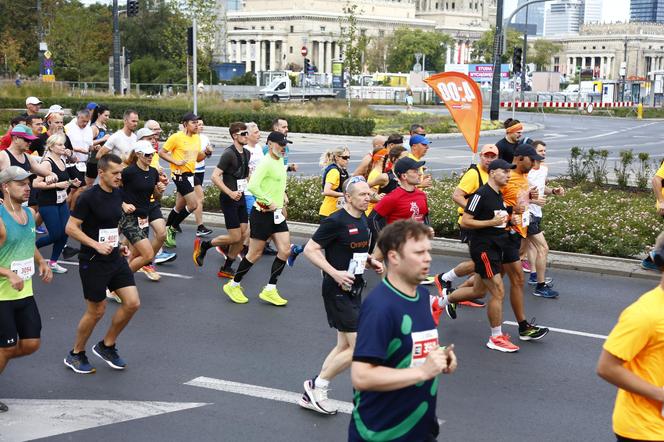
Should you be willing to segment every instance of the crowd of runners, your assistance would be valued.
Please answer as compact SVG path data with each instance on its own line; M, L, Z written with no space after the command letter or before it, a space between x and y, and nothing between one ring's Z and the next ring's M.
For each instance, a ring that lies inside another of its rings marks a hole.
M542 227L548 197L564 197L564 188L547 186L546 142L523 138L523 126L518 120L505 120L505 138L480 148L479 161L465 171L450 198L457 204L460 241L468 244L469 257L452 269L431 269L431 229L427 189L433 185L425 163L430 143L424 127L414 123L408 135L377 136L354 172L349 169L351 154L347 147L332 148L321 155L320 225L307 244L292 244L288 226L287 174L298 169L289 159L288 120L276 118L263 145L259 128L254 122L234 122L228 127L232 144L224 148L210 178L217 189L226 230L217 236L203 224L205 169L215 148L203 133L204 119L190 112L181 117L182 129L162 142L160 123L149 119L139 128L140 115L134 109L123 112L123 128L112 134L108 127L109 108L93 103L75 112L66 126L64 109L55 103L42 113L40 99L28 97L26 113L11 120L11 128L0 141L0 182L3 200L0 210L0 373L10 359L36 352L40 344L41 318L31 290L34 274L47 282L68 270L57 262L78 255L80 279L85 305L71 349L62 352L64 364L78 374L96 372L87 355L88 343L110 300L119 303L109 327L89 349L113 369L122 370L128 365L115 348L119 336L141 305L134 274L138 271L156 283L161 277L156 266L191 253L195 267L204 267L207 254L214 250L225 258L216 275L223 280L222 291L235 305L251 302L242 286L254 265L264 255L274 256L259 299L276 307L288 304L277 288L279 277L301 254L322 271L321 294L329 325L337 331L336 342L313 377L304 381L300 406L323 414L332 415L338 411L328 397L330 381L349 367L356 392L348 436L350 440L435 440L439 432L435 409L438 375L456 370L454 347L439 344L437 327L442 315L456 320L461 307L486 308L489 325L485 347L510 354L520 349L503 330L504 276L510 278L509 301L518 324L519 341L538 341L550 331L528 319L523 302L527 286L534 297L553 298L560 296L546 272L548 248ZM197 234L192 249L176 240L184 221L193 215ZM160 201L170 181L175 185L176 201L164 220ZM364 297L366 269L381 275L381 282ZM52 245L48 260L39 251ZM431 295L425 284L436 287Z

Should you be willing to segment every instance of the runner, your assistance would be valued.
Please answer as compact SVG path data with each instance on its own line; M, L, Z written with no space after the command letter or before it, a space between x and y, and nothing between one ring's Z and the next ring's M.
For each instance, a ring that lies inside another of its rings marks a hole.
M192 113L186 113L181 120L183 130L171 135L159 152L160 158L170 163L171 174L177 190L182 199L176 200L176 204L169 214L167 221L167 235L164 245L170 248L176 247L176 234L181 222L185 220L197 208L197 200L194 190L194 175L196 162L205 159L205 154L201 152L201 146L198 134L198 116Z
M371 199L366 211L367 217L372 212L375 205L384 195L379 193L380 185L376 183L377 178L381 176L385 168L386 158L388 154L387 149L383 148L376 152L373 156L369 174L368 175L367 181L374 184L370 186L371 192Z
M285 306L288 301L280 296L276 287L277 281L286 264L289 253L290 241L287 222L282 210L287 200L285 193L287 173L283 163L286 145L291 143L282 132L271 132L267 140L270 149L267 156L261 161L249 182L249 189L256 199L256 203L250 217L251 226L249 251L240 263L233 279L223 286L223 291L236 303L243 304L249 302L240 284L243 278L262 255L267 239L272 237L277 248L278 252L272 264L270 276L268 283L259 295L259 299L277 306Z
M513 163L514 153L520 142L523 132L523 126L519 120L509 118L504 121L504 127L506 131L505 137L496 143L496 145L499 151L499 158L503 159L509 163Z
M126 367L125 361L119 356L115 345L118 336L127 325L140 306L139 294L134 281L134 275L119 249L119 236L118 225L122 215L122 194L119 189L123 167L123 160L115 154L108 154L101 157L98 162L99 180L98 184L83 192L67 224L66 231L68 235L81 243L81 250L79 254L79 270L86 306L86 310L79 323L73 348L65 357L64 364L77 373L92 373L97 371L89 362L85 352L86 344L95 327L104 315L106 307L106 289L113 291L122 301L114 315L111 323L103 339L93 346L92 352L114 369L121 370Z
M409 220L396 222L386 227L378 240L378 247L385 258L387 275L367 297L360 308L359 325L350 376L354 387L354 407L349 427L348 440L353 442L366 440L435 441L439 432L436 408L439 375L453 373L458 365L452 346L440 348L438 333L430 310L428 293L425 288L417 286L427 278L431 262L431 229L417 222Z
M67 170L66 164L62 158L65 151L65 136L60 132L49 137L46 142L46 153L42 162L53 173L57 176L57 182L48 185L42 177L37 177L32 186L38 190L37 201L40 213L48 230L48 235L40 237L36 243L37 249L49 245L53 245L50 258L48 264L53 273L66 273L67 269L61 266L57 262L68 240L65 230L70 214L69 207L67 203L67 190L72 186L77 187L82 183L76 178L71 178Z
M39 114L43 102L36 97L31 96L26 98L25 102L26 106L26 111L23 115L26 117Z
M214 232L205 226L203 224L204 191L203 186L205 178L205 159L201 160L196 163L194 178L194 191L198 200L197 208L194 212L195 220L197 227L196 236L207 236ZM214 150L209 138L203 133L204 129L204 123L203 119L199 117L198 124L198 132L201 143L201 151L205 154L205 158L210 158Z
M662 161L659 168L652 178L651 183L656 202L655 207L657 215L664 218L664 161ZM646 270L659 271L658 266L654 263L650 253L647 253L645 258L641 262L641 267Z
M76 116L65 127L65 132L69 138L73 147L75 159L75 163L74 167L70 168L70 174L73 179L77 179L82 183L86 183L86 165L93 142L93 131L90 124L91 112L86 108L77 111ZM74 187L70 190L69 197L70 210L73 209L81 192L85 187L85 185L80 187Z
M10 125L8 131L0 139L0 150L4 150L8 148L11 143L11 133L14 127L20 124L26 125L26 117L22 115L14 117L10 120Z
M10 166L17 166L29 172L45 177L45 181L49 184L57 182L57 176L51 172L47 165L39 163L39 159L32 155L27 154L31 142L36 139L31 129L24 125L19 124L13 128L11 133L12 141L10 145L6 150L0 151L0 171L7 169Z
M617 323L604 343L597 367L598 376L618 387L613 416L613 429L618 442L641 441L664 441L664 356L664 275L658 286L644 294L622 312ZM664 234L660 234L657 239L653 255L655 265L664 270Z
M411 153L407 156L415 161L421 161L428 151L431 142L423 135L411 135L409 142L411 150ZM431 174L425 174L426 167L421 167L420 169L421 179L421 183L417 186L420 188L430 188L432 185L432 178Z
M220 235L209 241L196 238L194 242L193 257L195 265L202 266L207 252L211 247L228 247L224 266L219 269L218 276L222 278L233 278L235 274L232 266L238 254L242 249L248 234L248 217L244 192L248 184L249 172L250 152L244 148L247 142L248 132L246 124L241 122L234 122L228 127L233 143L224 150L212 175L212 181L220 191L220 206L224 215L225 223L228 235Z
M374 268L380 275L383 271L382 263L369 256L370 233L364 212L368 206L371 192L363 177L357 176L349 179L346 183L344 193L346 203L344 207L322 221L320 226L306 245L304 252L308 259L323 272L322 294L329 326L337 330L337 344L327 356L318 375L304 382L304 393L299 401L300 406L325 414L335 414L338 410L328 402L328 389L330 381L350 366L355 345L362 292L366 284L362 276L365 268Z
M387 137L380 135L376 135L372 140L372 149L370 153L365 154L357 167L351 176L363 176L368 180L368 176L372 169L373 160L373 156L379 151L385 148L385 142L387 141Z
M33 295L32 282L36 263L38 273L44 282L50 282L53 275L39 252L34 246L35 238L35 225L32 210L21 205L28 200L30 190L29 183L29 173L17 166L11 166L0 173L0 183L4 197L0 212L0 373L3 372L9 360L31 354L37 351L40 346L41 318ZM8 407L0 401L0 412L8 412Z
M401 158L408 156L408 151L400 144L389 149L387 157L384 160L382 168L382 173L373 179L368 180L368 184L373 187L378 185L378 193L384 195L388 194L394 190L399 186L399 181L393 170L393 166Z
M123 115L123 128L110 136L99 150L96 155L97 160L109 153L112 153L120 157L124 162L126 160L132 150L137 138L134 132L138 126L139 120L138 112L132 109L127 109Z
M349 174L347 168L350 158L350 150L346 147L336 147L326 151L321 157L319 165L323 168L322 177L322 189L323 201L319 209L319 214L321 221L344 206L344 195L342 191L344 183L348 178Z
M94 108L90 122L93 135L93 144L90 149L90 153L86 165L86 186L90 187L93 185L98 175L97 166L98 161L97 156L98 151L103 147L105 143L111 136L106 124L110 118L110 110L105 105L100 105Z

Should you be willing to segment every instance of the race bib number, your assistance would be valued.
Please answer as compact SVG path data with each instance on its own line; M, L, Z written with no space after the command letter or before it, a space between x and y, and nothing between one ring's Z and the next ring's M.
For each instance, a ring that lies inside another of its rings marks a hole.
M98 242L102 244L109 244L116 248L119 244L119 232L117 228L112 228L108 229L99 229L99 233Z
M494 215L497 216L507 216L508 214L509 213L505 210L494 210ZM503 229L506 227L506 223L504 223L498 226L495 226L495 228Z
M82 173L85 173L87 168L85 162L77 162L75 166L78 171Z
M149 223L148 218L143 218L139 217L138 220L138 225L140 229L144 229L149 227Z
M187 179L191 186L194 187L194 176L191 176L187 177Z
M10 270L18 275L22 280L26 281L30 279L34 275L35 271L34 258L32 257L25 260L13 261L10 266Z
M348 274L363 275L366 268L366 264L369 254L367 253L353 253L353 256L349 264Z
M248 183L247 179L241 179L237 180L237 191L242 192L244 192L247 188Z
M285 221L285 217L283 214L282 209L276 209L274 212L274 222L275 224L279 224Z
M66 190L62 189L60 189L56 191L56 203L59 204L65 202L66 198L67 198L67 194Z
M410 367L418 367L424 364L427 356L430 352L435 350L439 347L438 334L437 328L430 330L411 333L412 343L412 350Z
M528 227L530 223L530 213L528 212L524 212L521 216L521 226L524 227Z
M338 197L336 203L336 207L337 209L341 209L345 207L345 198L343 197Z

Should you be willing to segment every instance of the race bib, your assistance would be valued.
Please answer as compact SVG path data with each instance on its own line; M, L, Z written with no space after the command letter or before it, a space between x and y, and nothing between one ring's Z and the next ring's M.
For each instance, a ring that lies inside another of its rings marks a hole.
M411 333L412 343L412 350L410 367L418 367L424 364L427 356L431 351L435 350L439 347L438 334L437 328L430 330Z
M275 224L279 224L285 221L285 217L282 212L282 209L276 209L273 214L274 214L274 222Z
M530 223L530 213L528 212L524 212L521 216L521 226L524 227L528 227Z
M138 220L138 225L140 229L144 229L149 227L149 222L148 218L143 218L139 217Z
M508 214L509 213L505 210L494 210L494 215L497 216L507 216ZM496 228L500 228L504 229L506 227L506 223L504 223L498 226L493 226Z
M237 191L242 192L244 192L247 188L248 183L247 179L241 179L237 180Z
M10 270L17 274L22 280L26 281L30 279L34 275L35 271L34 258L32 257L25 260L13 261L10 266Z
M99 229L99 233L98 242L102 244L109 244L116 248L119 244L119 232L117 228L112 228L108 229Z
M77 162L75 166L78 171L84 173L85 173L87 168L85 162Z
M60 189L56 191L56 203L59 204L65 202L66 198L67 198L67 194L66 190L62 189Z
M191 186L194 187L194 176L191 176L187 177L187 179Z
M338 197L336 203L336 207L337 209L341 209L345 207L345 198L343 197Z
M367 253L353 253L353 256L349 264L348 274L363 275L366 268L366 264L369 254Z

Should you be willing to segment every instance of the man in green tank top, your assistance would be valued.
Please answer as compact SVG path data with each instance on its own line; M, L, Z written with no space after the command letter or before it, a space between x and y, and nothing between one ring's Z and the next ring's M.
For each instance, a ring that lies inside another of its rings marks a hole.
M0 186L5 199L0 207L0 374L10 359L28 355L38 350L40 343L41 319L33 296L32 279L36 269L44 282L51 282L52 272L35 246L35 224L33 210L21 205L28 200L30 192L29 179L30 174L18 166L11 166L0 172ZM7 406L0 401L0 412L7 412Z

